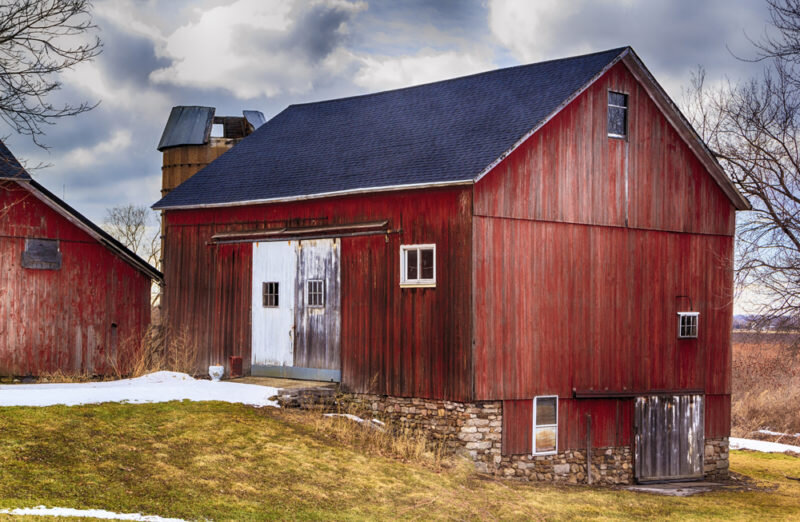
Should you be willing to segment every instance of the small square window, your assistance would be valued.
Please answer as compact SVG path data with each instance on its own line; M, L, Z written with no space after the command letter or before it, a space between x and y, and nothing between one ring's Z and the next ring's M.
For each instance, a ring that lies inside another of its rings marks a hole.
M627 135L627 122L628 96L624 94L611 91L608 92L608 137L625 138Z
M262 282L262 302L264 307L279 307L279 282Z
M698 334L699 312L679 312L678 337L681 338L697 338Z
M324 280L309 280L307 283L307 305L310 307L320 307L324 306Z
M558 414L558 396L543 396L534 398L533 417L533 454L552 454L557 452Z
M21 265L25 268L43 270L58 270L61 268L62 258L58 240L46 239L32 239L25 239L25 249L22 255Z
M431 244L425 245L401 245L401 286L426 286L431 287L435 286L436 280L436 266L435 245Z

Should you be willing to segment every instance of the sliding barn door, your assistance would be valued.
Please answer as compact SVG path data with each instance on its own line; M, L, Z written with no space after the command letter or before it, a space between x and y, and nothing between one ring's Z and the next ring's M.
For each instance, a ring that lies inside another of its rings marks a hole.
M294 322L295 288L297 269L297 241L285 241L283 242L261 242L253 243L251 320L252 372L257 373L265 367L277 367L292 366L294 359Z

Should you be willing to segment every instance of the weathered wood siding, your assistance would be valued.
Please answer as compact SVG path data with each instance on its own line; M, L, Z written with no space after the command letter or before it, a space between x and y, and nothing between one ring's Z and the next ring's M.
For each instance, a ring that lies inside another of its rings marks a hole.
M247 370L250 360L251 244L245 243L221 246L209 244L213 233L291 226L346 224L388 219L391 234L341 238L341 335L342 385L350 391L470 401L472 389L471 366L471 228L472 196L471 187L383 193L289 203L196 210L170 211L166 213L165 279L166 283L164 310L172 327L183 329L200 350L200 367L212 361L227 364L229 355L241 355ZM400 289L399 284L400 244L436 243L437 247L437 287L432 289Z
M14 182L0 182L0 375L24 375L58 371L100 374L111 370L111 364L121 365L123 370L150 321L150 279ZM36 270L23 268L21 262L26 238L58 239L62 257L61 269L56 270Z
M734 207L623 64L616 65L475 185L473 231L476 400L529 400L536 395L559 394L561 407L559 440L569 447L586 446L572 424L586 421L571 414L574 408L591 410L607 400L568 400L576 389L609 392L700 389L709 394L729 397L730 389ZM608 138L606 126L608 90L628 93L628 140ZM692 309L701 313L698 340L678 340L676 312L690 309L689 300L677 296L690 296ZM726 433L724 401L710 402L706 412L707 433ZM613 434L603 428L597 445L630 441L629 429ZM631 418L631 399L607 399L608 407ZM592 423L603 423L601 412ZM523 438L508 434L511 441Z

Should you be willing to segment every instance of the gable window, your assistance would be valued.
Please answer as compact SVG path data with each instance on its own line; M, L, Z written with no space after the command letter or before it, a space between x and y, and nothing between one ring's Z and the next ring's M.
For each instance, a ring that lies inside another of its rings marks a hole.
M627 122L628 96L625 94L609 91L608 96L608 137L625 138L627 135Z
M324 306L324 280L309 280L307 283L307 305L310 307L320 307Z
M401 245L401 286L412 286L435 287L436 281L436 265L435 244L424 244L420 245Z
M678 338L697 338L698 334L699 312L678 312L679 321L678 328Z
M263 307L279 307L279 282L262 282L262 301Z
M50 239L34 239L30 238L25 240L25 250L23 251L21 263L23 268L45 270L57 270L61 269L62 257L59 246L59 241Z
M552 454L557 452L558 410L558 396L541 396L534 398L533 411L533 454Z

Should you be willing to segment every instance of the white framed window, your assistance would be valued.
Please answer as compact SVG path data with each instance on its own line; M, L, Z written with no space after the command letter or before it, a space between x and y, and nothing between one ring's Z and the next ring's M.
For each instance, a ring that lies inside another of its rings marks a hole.
M558 396L539 396L534 398L533 403L533 442L532 446L534 455L553 454L557 453L558 429Z
M678 312L678 338L684 339L685 338L698 338L699 312Z
M401 272L400 282L401 286L410 287L436 287L436 248L435 244L421 244L419 245L401 245L400 250L400 266Z
M627 135L628 120L627 116L628 108L628 97L626 94L612 91L608 91L608 106L607 129L609 137L620 138L625 138Z
M307 306L312 307L324 307L324 280L307 280L307 290L306 294L307 300Z

